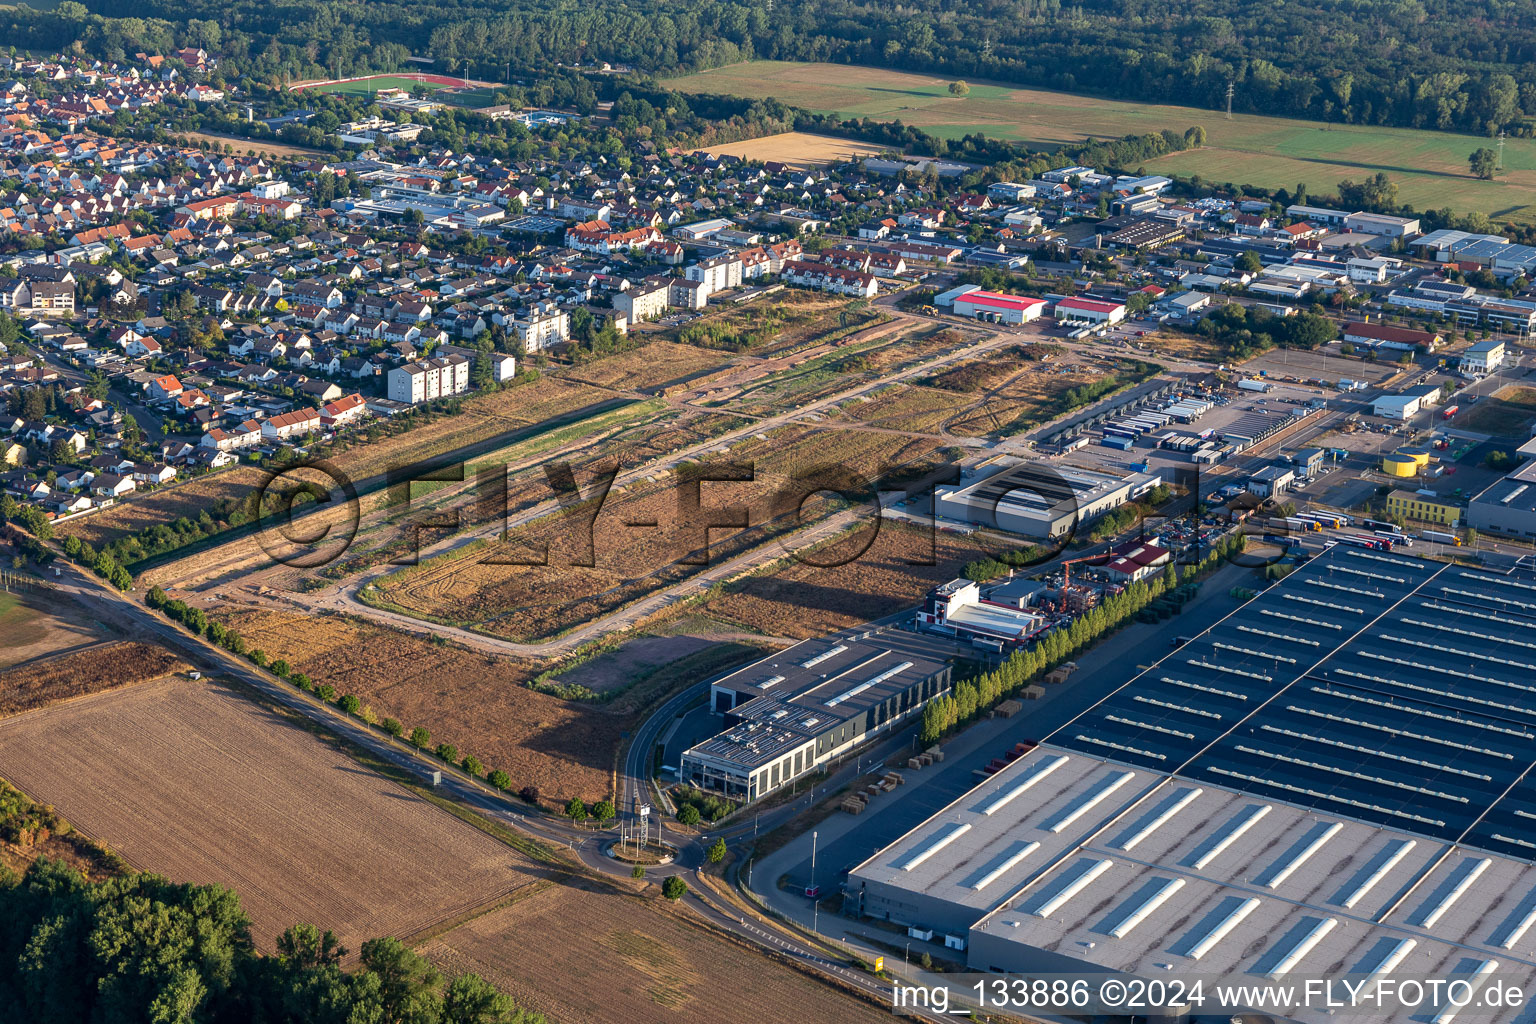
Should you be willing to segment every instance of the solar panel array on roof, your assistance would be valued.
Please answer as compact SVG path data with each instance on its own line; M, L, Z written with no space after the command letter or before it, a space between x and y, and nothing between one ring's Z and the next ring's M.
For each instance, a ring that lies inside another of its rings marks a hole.
M1091 754L1397 828L1526 858L1536 857L1536 715L1536 582L1379 551L1339 547L1330 550L1177 651L1050 738L1051 742Z

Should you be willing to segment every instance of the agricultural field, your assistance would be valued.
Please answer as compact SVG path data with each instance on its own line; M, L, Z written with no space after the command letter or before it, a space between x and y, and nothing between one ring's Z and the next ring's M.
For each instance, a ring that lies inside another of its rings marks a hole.
M446 974L477 972L523 1005L537 1006L552 1020L567 1024L669 1024L684 1020L708 1021L712 1024L755 1024L770 1020L798 1019L854 1024L890 1021L890 1011L840 993L792 968L706 930L683 914L655 900L593 893L579 888L547 888L455 928L423 945L419 951Z
M856 553L868 539L860 534L851 535L845 542L809 553L803 561L788 560L724 586L723 591L705 601L696 611L726 628L733 627L770 636L803 639L854 626L916 605L929 588L957 577L966 563L987 556L977 540L943 532L935 533L886 521L867 551ZM846 564L822 567L848 558Z
M607 706L599 710L534 691L525 685L539 669L529 663L477 654L356 619L334 615L314 616L228 605L210 609L211 616L237 630L250 646L287 661L319 684L332 684L341 693L354 693L382 717L396 717L408 730L419 725L430 729L434 743L448 742L492 767L507 771L517 788L532 784L560 806L574 794L592 802L610 794L615 754L621 733L633 724Z
M139 683L185 670L189 666L165 647L141 642L100 643L78 651L40 659L0 672L0 718L45 707L63 701Z
M789 132L760 138L716 145L690 151L694 153L703 152L718 156L733 156L747 160L776 161L802 168L823 166L886 152L885 147L863 141L799 132Z
M374 935L412 936L442 921L478 910L535 881L516 853L471 826L373 774L283 714L257 705L235 690L216 682L174 678L117 690L0 722L0 774L38 801L52 804L82 832L110 847L134 867L186 882L224 884L239 892L258 946L271 952L277 934L293 923L310 922L335 931L350 950Z
M1315 194L1330 194L1342 178L1358 180L1384 170L1400 187L1400 199L1420 209L1445 206L1526 221L1536 220L1536 140L1509 139L1504 151L1505 172L1493 181L1481 181L1468 174L1467 156L1489 140L1469 135L1388 127L1334 124L1241 114L1228 121L1220 111L1123 101L974 82L964 99L949 95L948 79L868 67L756 60L673 79L668 85L681 91L776 99L821 113L906 123L950 140L977 132L1047 150L1088 140L1201 125L1208 131L1204 148L1170 155L1147 163L1148 172L1198 174L1210 181L1292 189L1299 181Z
M1536 388L1511 384L1469 406L1463 405L1454 422L1458 429L1503 437L1527 439L1536 423Z

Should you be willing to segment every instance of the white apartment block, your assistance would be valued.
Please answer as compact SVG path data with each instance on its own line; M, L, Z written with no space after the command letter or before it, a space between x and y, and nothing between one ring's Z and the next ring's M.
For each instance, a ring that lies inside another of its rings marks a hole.
M563 310L556 309L543 313L533 313L526 317L513 320L511 325L516 336L523 346L523 350L530 353L546 349L569 339L569 314Z
M631 324L655 319L663 315L668 308L669 296L669 283L664 279L654 283L647 282L637 285L626 291L616 293L613 299L613 308L623 314Z
M453 354L443 357L420 360L391 369L387 377L387 392L389 400L413 404L464 393L469 389L470 362L464 356Z
M686 268L684 277L688 280L702 282L708 285L711 292L737 287L742 284L744 266L741 257L733 252L700 261Z

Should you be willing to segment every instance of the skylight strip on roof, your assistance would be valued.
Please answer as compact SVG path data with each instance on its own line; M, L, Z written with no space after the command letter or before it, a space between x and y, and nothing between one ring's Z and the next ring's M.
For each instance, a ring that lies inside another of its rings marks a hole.
M1203 793L1203 789L1196 787L1184 789L1174 794L1166 801L1162 810L1146 824L1133 832L1128 831L1112 845L1124 850L1129 851L1174 817L1180 811L1200 797Z
M1057 890L1055 894L1031 911L1033 915L1044 919L1049 917L1113 866L1113 862L1107 859L1091 861L1074 877L1069 880Z
M1467 981L1470 991L1463 989L1456 992L1455 999L1451 1001L1432 1019L1431 1024L1449 1024L1466 1006L1478 1004L1475 993L1482 987L1484 980L1498 968L1499 961L1490 959L1482 962L1473 973L1473 977Z
M1390 973L1417 947L1417 940L1410 938L1405 938L1394 943L1381 958L1372 965L1366 967L1355 973L1363 973L1368 975L1372 978Z
M1274 862L1258 880L1258 884L1273 889L1281 885L1298 869L1303 865L1344 827L1341 822L1332 822L1324 828L1305 846L1288 859Z
M1122 771L1111 774L1103 779L1083 797L1063 810L1056 818L1043 828L1048 832L1059 833L1076 821L1103 800L1134 778L1135 773L1130 771Z
M1280 977L1288 973L1338 925L1337 919L1329 917L1316 920L1316 924L1293 946L1267 974L1270 977Z
M909 852L900 865L901 870L908 871L915 869L970 830L972 826L968 823L948 823L940 832L926 840L923 844Z
M1536 921L1536 890L1532 890L1525 899L1525 912L1521 917L1508 927L1504 929L1502 935L1493 939L1493 944L1500 948L1511 949L1516 945Z
M1228 848L1254 825L1270 813L1272 806L1267 804L1251 805L1228 822L1223 831L1217 833L1207 840L1205 852L1187 862L1197 870L1202 870Z
M802 663L802 668L809 669L814 667L848 650L846 645L839 644L818 655L817 655Z
M1163 676L1159 681L1169 684L1247 702L1248 698L1246 694L1225 690L1183 680L1175 677Z
M1190 733L1110 713L1104 717L1107 721L1133 728L1149 730L1187 740L1194 740L1194 735Z
M1068 758L1061 755L1054 755L1034 762L1023 778L1017 780L1007 789L995 797L992 801L981 808L980 813L990 816L1003 809L1009 803L1067 762Z
M1012 854L1005 854L991 869L984 869L984 873L974 881L968 884L968 888L979 892L1014 867L1040 847L1040 843L1033 841L1022 843Z
M1369 774L1349 769L1296 757L1239 743L1234 748L1240 752L1350 778L1465 804L1471 801L1466 797Z
M1290 729L1267 724L1259 727L1263 731L1356 753L1395 761L1438 772L1446 772L1485 782L1493 781L1488 774L1469 771L1451 766L1398 754L1383 749L1373 748Z
M1449 721L1468 726L1508 735L1527 740L1536 739L1536 734L1520 729L1506 727L1492 723L1479 722L1451 713L1443 713L1405 706L1394 702L1351 693L1326 686L1321 687L1315 686L1311 688L1314 692L1435 719Z
M1286 709L1291 712L1385 733L1399 739L1405 738L1428 743L1433 743L1469 752L1513 761L1514 757L1510 753L1478 747L1444 738L1339 715L1297 705L1288 705Z
M1329 801L1362 810L1368 810L1429 826L1442 827L1446 824L1443 820L1430 818L1320 791L1277 781L1273 779L1213 766L1207 769L1211 773L1307 796L1314 799Z
M1185 886L1185 880L1180 878L1163 879L1161 887L1138 905L1130 907L1125 915L1107 933L1114 938L1123 938L1168 900Z
M1438 921L1465 893L1487 869L1492 863L1491 858L1467 858L1458 866L1459 878L1448 893L1436 903L1422 907L1418 916L1420 925L1427 929L1432 928Z
M824 706L833 707L891 678L912 667L914 663L909 661L901 663L864 682L857 685L837 696L826 701Z
M1167 761L1167 756L1161 753L1118 743L1080 733L1074 737L1080 742L1104 747L1122 752L1146 757L1160 761Z
M1347 910L1351 910L1384 878L1419 844L1410 839L1394 839L1387 843L1371 862L1377 866L1354 889L1350 894L1339 901L1339 905Z
M1144 695L1137 694L1132 697L1132 701L1153 705L1164 709L1220 721L1224 716L1214 712L1165 701Z
M1198 961L1259 906L1262 901L1252 897L1242 900L1223 918L1219 921L1206 933L1191 944L1187 944L1188 951L1185 956Z

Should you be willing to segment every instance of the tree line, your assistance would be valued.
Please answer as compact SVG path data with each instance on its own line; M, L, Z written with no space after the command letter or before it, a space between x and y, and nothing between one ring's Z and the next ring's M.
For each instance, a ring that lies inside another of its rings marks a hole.
M956 683L953 693L934 699L924 708L919 734L922 744L933 744L949 733L972 722L1006 698L1011 697L1056 666L1123 626L1150 604L1185 583L1192 583L1243 549L1247 539L1240 534L1222 538L1204 558L1180 571L1170 564L1162 574L1152 580L1133 583L1119 593L1107 595L1098 605L1074 619L1068 627L1055 629L1028 648L1017 650L995 669Z
M392 937L364 941L357 970L342 970L341 962L348 952L333 933L308 924L293 925L278 938L276 956L261 956L254 947L250 922L235 891L216 885L177 884L150 873L130 873L91 882L63 863L41 857L20 877L0 866L0 1005L6 1018L41 1024L76 1024L87 1021L168 1024L543 1024L543 1015L523 1009L481 977L467 973L446 981L433 965Z
M306 0L276 5L250 0L66 0L54 11L8 8L8 40L26 49L64 49L76 44L113 59L194 44L224 55L227 73L278 81L399 69L411 53L431 53L439 70L499 80L564 65L615 62L648 72L689 72L757 58L858 64L1220 110L1232 85L1234 109L1346 123L1530 134L1526 115L1536 107L1536 0L1356 0L1253 4L1232 0L1084 0L998 0L981 6L917 0L895 6L863 0L733 0L705 5L666 0L635 6L614 0L562 6L539 0L449 0L428 4L399 0L342 5Z

